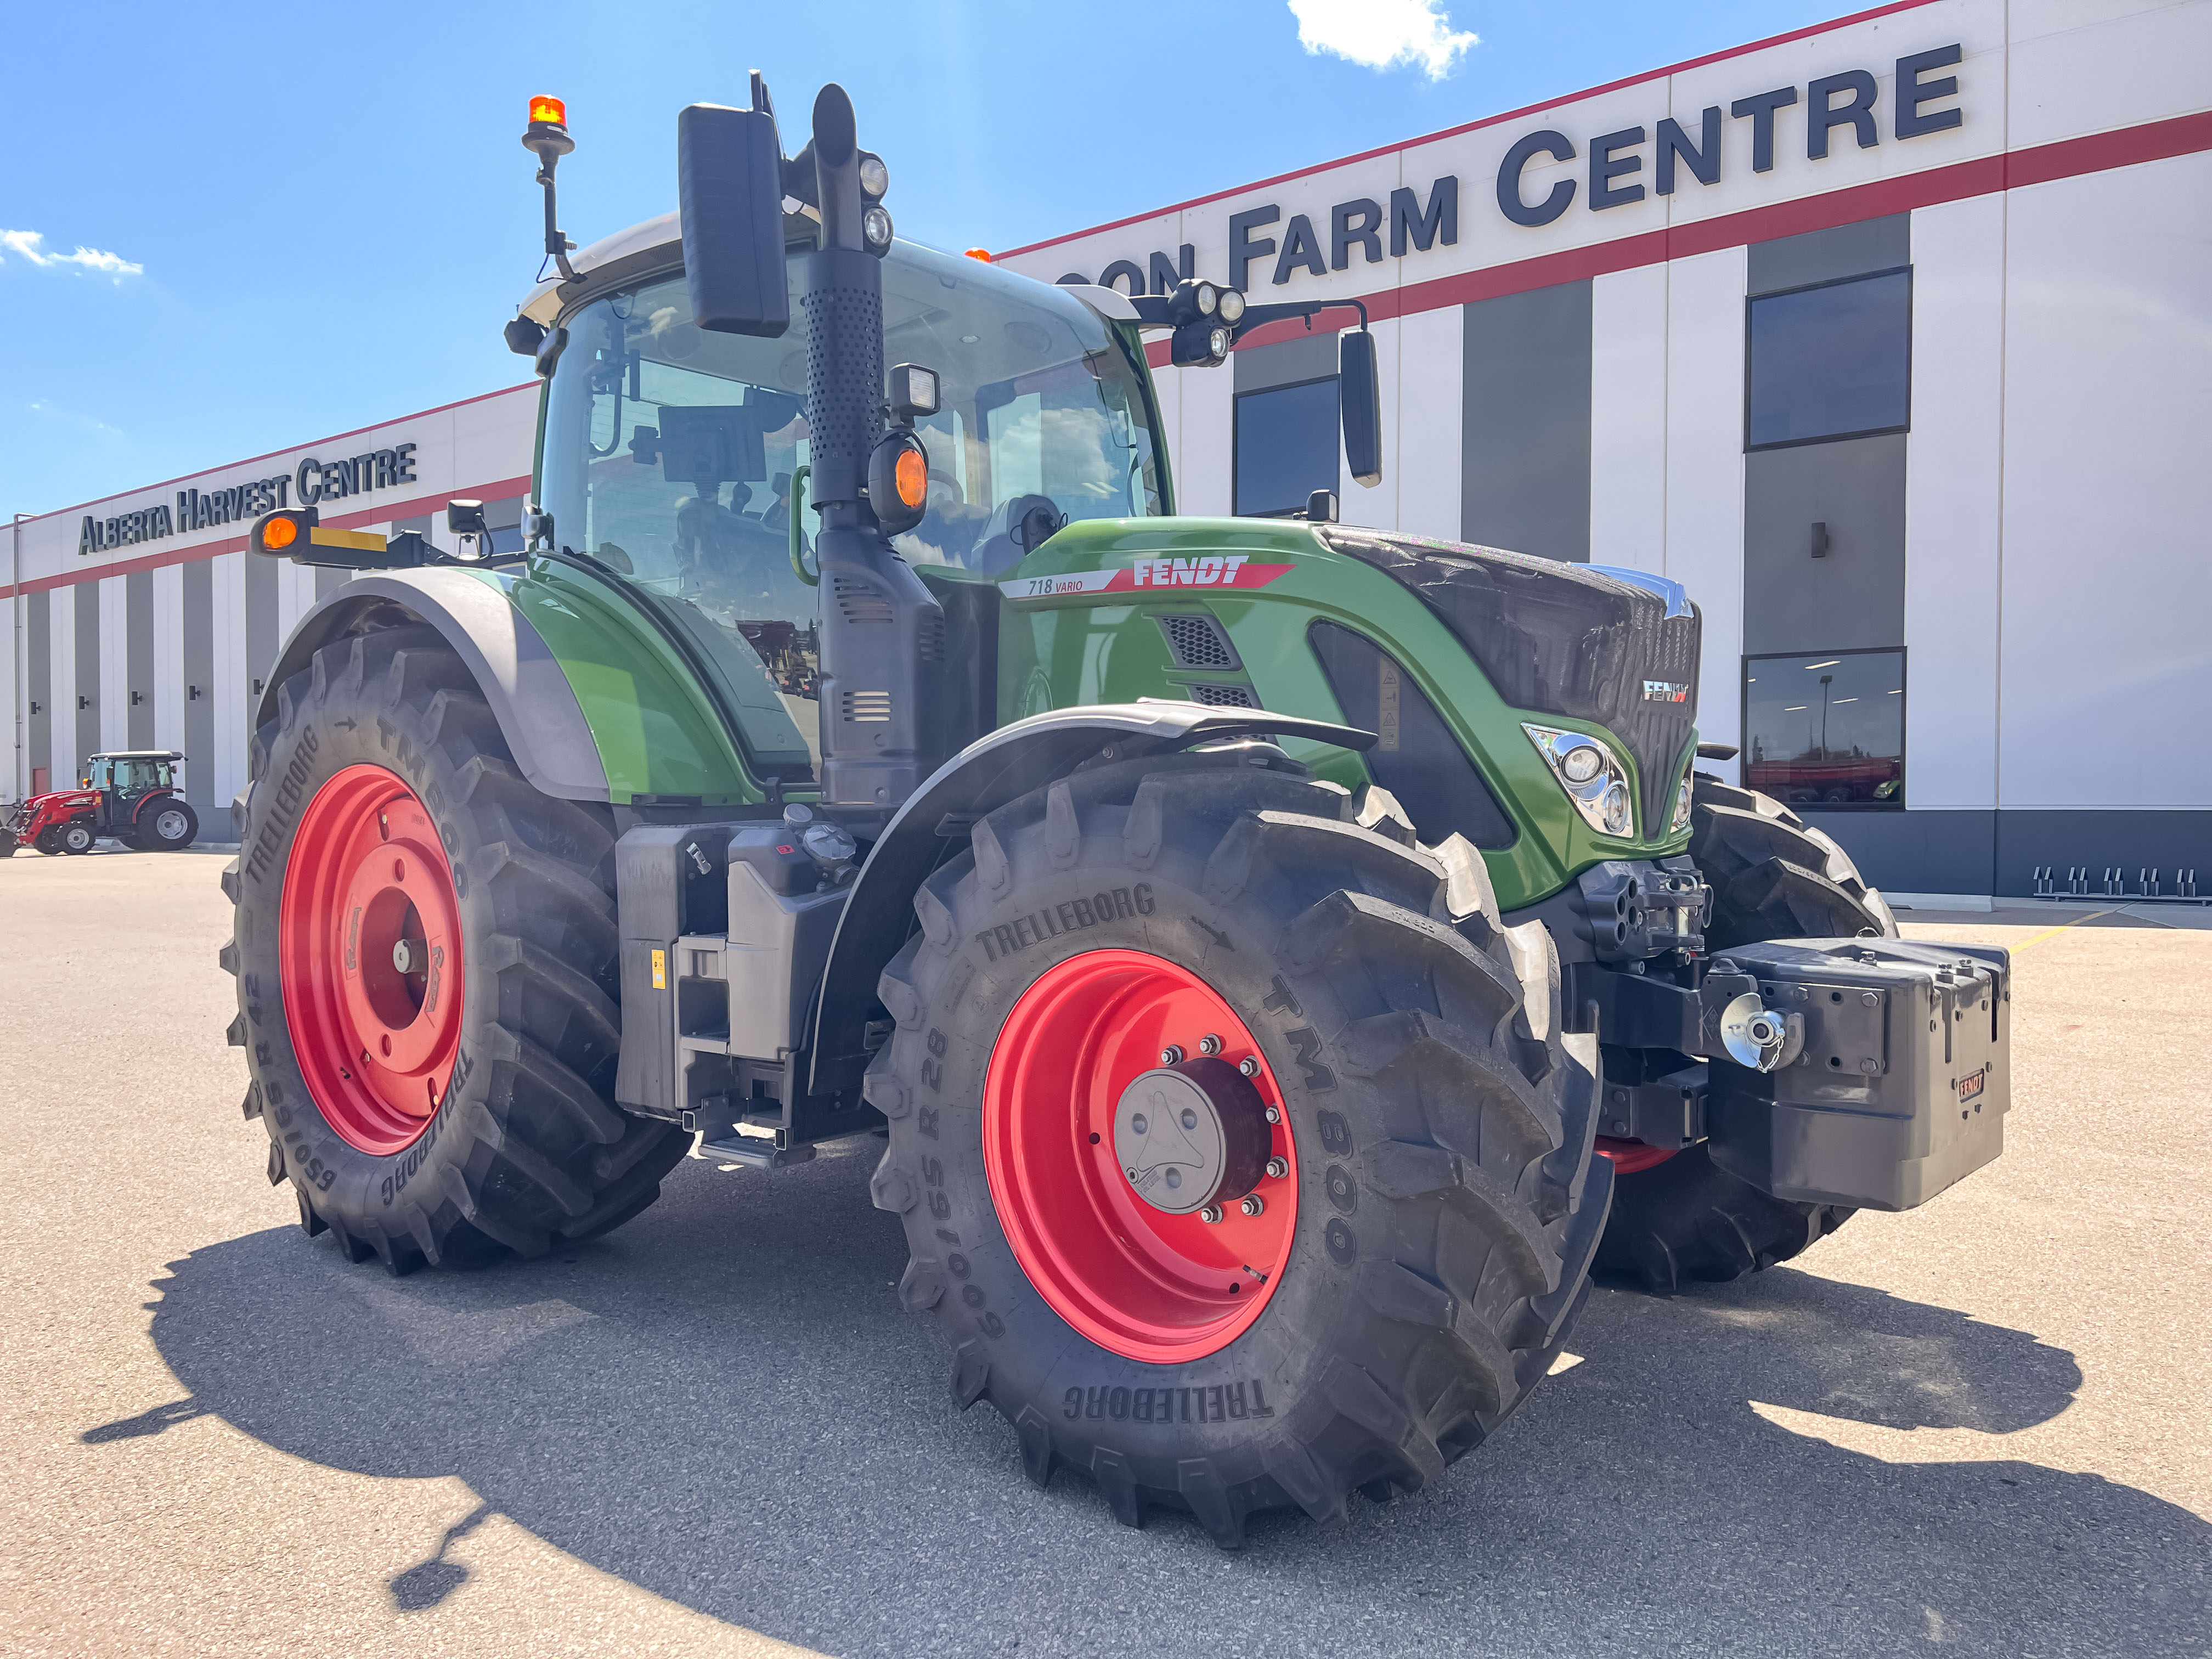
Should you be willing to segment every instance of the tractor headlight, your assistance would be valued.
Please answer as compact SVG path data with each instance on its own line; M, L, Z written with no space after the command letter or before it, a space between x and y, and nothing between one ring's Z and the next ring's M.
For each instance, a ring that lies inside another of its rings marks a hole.
M1202 316L1209 316L1214 313L1218 301L1218 292L1212 284L1202 282L1196 286L1194 296L1198 312Z
M1681 833L1689 828L1692 818L1692 787L1691 779L1686 775L1678 786L1669 825L1669 836Z
M1218 314L1222 321L1233 325L1243 316L1247 302L1245 295L1239 290L1225 289L1221 292L1218 304Z
M892 222L888 211L879 206L870 206L862 215L862 230L864 238L870 249L879 251L887 250L891 241L893 234Z
M1592 829L1607 836L1629 840L1634 834L1633 809L1626 769L1607 744L1585 733L1524 722L1522 728L1544 757L1577 810Z

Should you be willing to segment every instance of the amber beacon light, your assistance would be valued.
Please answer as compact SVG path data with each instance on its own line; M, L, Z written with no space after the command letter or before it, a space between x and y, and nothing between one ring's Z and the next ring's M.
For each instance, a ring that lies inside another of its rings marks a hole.
M547 95L537 95L530 100L528 118L530 123L566 126L565 104L562 100Z

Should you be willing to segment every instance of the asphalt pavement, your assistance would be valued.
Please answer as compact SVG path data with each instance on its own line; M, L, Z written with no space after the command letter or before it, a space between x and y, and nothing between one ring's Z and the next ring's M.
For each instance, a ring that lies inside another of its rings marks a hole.
M923 1655L1806 1654L2198 1655L2212 1650L2212 1431L2203 1390L2212 1296L2203 1054L2212 1047L2212 937L2204 912L2093 916L2059 909L1905 918L1908 933L2020 945L2014 1105L2003 1158L1917 1212L1861 1216L1790 1267L1668 1301L1599 1291L1569 1345L1576 1356L1500 1434L1427 1490L1322 1527L1292 1513L1260 1519L1233 1556L1175 1516L1125 1530L1080 1476L1028 1486L1010 1429L984 1406L961 1415L946 1395L949 1350L929 1322L899 1310L900 1229L867 1204L872 1140L780 1175L682 1164L657 1206L606 1240L526 1265L392 1279L299 1232L289 1193L266 1184L262 1127L242 1120L243 1060L223 1044L233 986L214 959L229 924L213 855L103 854L0 862L0 1651L11 1655L747 1654Z

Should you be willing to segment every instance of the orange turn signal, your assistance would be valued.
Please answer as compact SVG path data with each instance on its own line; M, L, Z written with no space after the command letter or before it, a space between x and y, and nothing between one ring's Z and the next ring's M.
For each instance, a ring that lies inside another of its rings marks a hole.
M990 262L992 257L988 250L979 247L972 247L964 251L967 257L987 263Z
M902 505L910 509L921 507L927 501L927 466L926 456L918 447L902 449L896 459L894 469L894 482L896 493Z
M547 95L537 95L531 99L529 104L529 120L532 123L565 125L566 118L564 100Z
M297 539L299 533L298 521L289 517L279 516L270 518L261 528L260 540L264 551L280 551L292 546Z

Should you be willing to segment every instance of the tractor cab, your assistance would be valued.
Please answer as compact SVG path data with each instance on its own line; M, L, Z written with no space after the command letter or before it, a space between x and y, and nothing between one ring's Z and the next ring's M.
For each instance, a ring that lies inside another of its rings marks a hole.
M149 794L171 792L176 787L173 768L185 757L176 750L106 752L88 757L81 781L82 789L99 792L102 799L102 817L106 822L127 824L133 820L137 808Z

